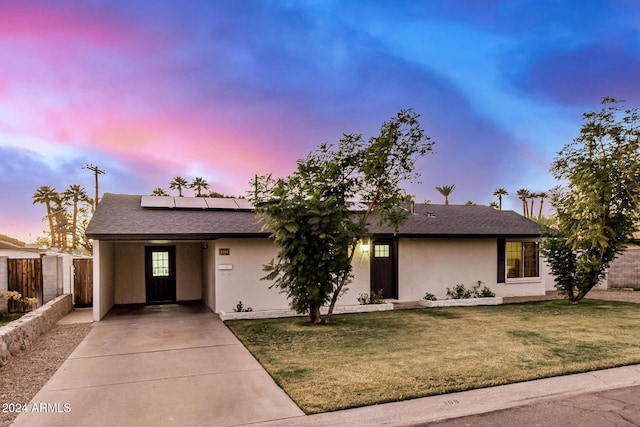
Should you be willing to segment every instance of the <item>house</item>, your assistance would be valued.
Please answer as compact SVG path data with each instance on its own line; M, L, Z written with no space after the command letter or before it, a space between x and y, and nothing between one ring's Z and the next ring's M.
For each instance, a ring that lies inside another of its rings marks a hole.
M0 233L0 257L17 258L40 258L40 256L46 252L46 248L41 247L37 245L29 245L19 240Z
M619 255L611 264L607 272L607 277L603 287L608 288L627 288L640 289L640 232L635 232L630 238L628 243L625 248L624 252Z
M114 304L158 303L178 301L201 300L215 312L230 312L240 301L256 310L288 309L286 297L261 278L265 275L262 266L276 256L277 249L260 223L250 203L246 199L218 198L159 197L134 195L104 194L86 231L88 237L94 239L94 320L99 321ZM371 227L372 239L359 243L354 261L354 279L337 304L347 305L356 304L359 294L381 289L385 298L407 301L419 301L428 291L443 299L447 288L463 282L469 289L476 285L487 286L499 296L544 295L546 290L553 289L553 281L539 255L539 243L544 229L540 225L512 211L499 211L486 206L414 204L406 222L396 234L392 229Z
M17 239L0 234L0 294L9 289L11 272L9 265L11 260L17 268L25 268L17 266L20 261L26 261L39 271L42 283L41 292L37 295L39 304L44 304L60 295L73 292L72 286L73 282L73 255L60 253L55 249L51 249L41 245L24 243ZM6 301L0 297L0 311L6 307Z

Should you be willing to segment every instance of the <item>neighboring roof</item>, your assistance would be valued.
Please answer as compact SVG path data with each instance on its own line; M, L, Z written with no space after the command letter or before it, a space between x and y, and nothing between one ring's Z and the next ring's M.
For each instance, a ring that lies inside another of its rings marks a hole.
M197 240L227 237L249 237L268 236L271 232L262 230L255 213L246 209L246 204L236 203L244 208L186 208L193 204L185 200L178 203L181 207L149 207L149 201L142 202L144 196L114 194L106 193L100 202L86 231L87 236L94 239L109 240L147 240L151 239L176 240ZM475 205L454 205L416 204L413 212L397 234L389 227L377 228L372 220L371 232L377 235L396 235L400 237L540 237L544 231L544 227L512 211L500 211L487 206ZM217 203L213 200L208 201L213 206L220 206L231 202Z
M25 247L25 243L17 239L13 238L10 237L6 235L0 234L0 249L21 249Z

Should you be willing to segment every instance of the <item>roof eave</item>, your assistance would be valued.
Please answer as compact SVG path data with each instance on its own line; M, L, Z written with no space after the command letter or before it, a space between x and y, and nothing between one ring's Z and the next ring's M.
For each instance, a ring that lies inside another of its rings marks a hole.
M266 233L208 233L186 234L102 234L98 233L92 234L87 234L87 237L94 240L107 241L138 241L161 240L186 241L191 240L212 240L224 238L266 238L272 234L268 232Z

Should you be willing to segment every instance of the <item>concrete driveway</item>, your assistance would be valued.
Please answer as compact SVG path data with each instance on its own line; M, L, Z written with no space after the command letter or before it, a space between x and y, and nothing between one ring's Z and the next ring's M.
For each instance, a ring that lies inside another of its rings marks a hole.
M302 412L280 388L215 314L201 305L157 305L113 309L103 321L96 323L88 335L29 404L28 412L21 414L15 421L15 426L147 426L233 426L303 416Z

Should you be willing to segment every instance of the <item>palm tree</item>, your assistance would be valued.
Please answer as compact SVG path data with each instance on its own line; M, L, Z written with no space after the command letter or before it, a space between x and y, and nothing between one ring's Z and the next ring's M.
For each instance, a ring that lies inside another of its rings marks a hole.
M499 208L499 204L497 202L493 201L491 203L490 201L489 207L491 207L495 209L498 209Z
M516 193L523 204L523 216L528 217L528 205L527 200L529 197L530 191L526 189L523 188L518 190L517 191Z
M444 185L446 186L439 187L435 187L435 188L441 195L445 197L445 205L449 204L448 196L452 193L455 188L455 185Z
M70 205L69 201L61 193L56 193L56 196L53 198L52 215L54 219L54 233L56 236L57 247L63 249L67 249L68 245L69 222L67 215L67 209Z
M538 193L538 197L540 198L540 203L538 219L540 220L542 218L542 214L543 208L544 199L548 197L548 194L545 192L543 191Z
M81 202L91 204L92 200L86 192L84 188L79 185L70 185L62 194L63 199L70 201L73 205L72 222L71 230L72 234L72 249L76 249L78 245L77 235L78 227L77 228L78 220L78 204Z
M179 197L183 197L182 190L184 188L188 188L189 185L187 180L183 177L179 176L177 176L173 178L173 179L169 184L169 188L172 190L177 190L179 194Z
M57 242L55 236L54 220L52 210L52 204L58 195L54 188L47 186L40 186L36 191L32 197L33 201L33 204L45 204L47 211L47 216L49 224L50 229L51 241L51 246L55 247Z
M534 192L529 193L529 195L531 203L530 208L528 214L529 212L529 218L533 218L534 216L534 205L535 199L539 197L539 194Z
M157 187L151 192L151 196L169 196L169 194L163 189L159 187Z
M493 193L493 195L498 197L499 203L499 210L502 210L502 198L503 196L507 196L509 194L507 190L503 188L497 188Z
M194 178L189 187L195 189L197 198L198 197L202 197L201 193L203 189L208 191L209 187L209 185L205 178L199 177L195 177L197 178Z

